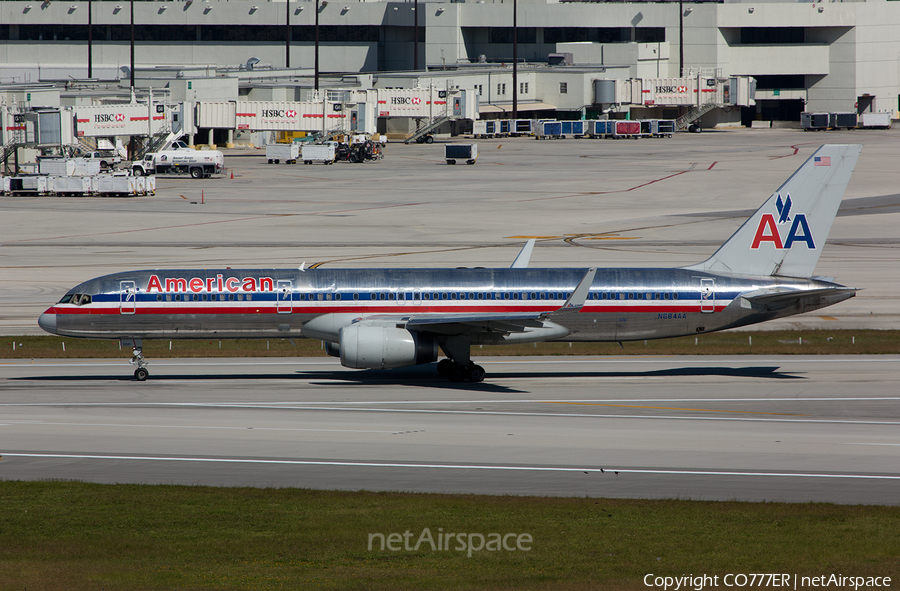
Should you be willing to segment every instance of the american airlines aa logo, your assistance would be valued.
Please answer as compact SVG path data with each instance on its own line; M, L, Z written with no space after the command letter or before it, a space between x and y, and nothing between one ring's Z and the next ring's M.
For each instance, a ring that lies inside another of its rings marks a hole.
M790 249L796 241L805 243L809 249L815 249L815 243L810 229L805 214L795 214L792 221L790 214L792 203L789 193L783 200L779 192L776 201L776 206L778 213L777 224L775 217L772 213L764 213L760 220L751 246L754 250L758 249L763 242L771 242L776 249ZM784 240L778 226L785 227L788 222L792 222Z

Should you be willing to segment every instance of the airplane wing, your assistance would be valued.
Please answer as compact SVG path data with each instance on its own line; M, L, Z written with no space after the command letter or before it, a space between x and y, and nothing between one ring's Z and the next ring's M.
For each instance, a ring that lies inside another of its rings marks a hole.
M517 333L549 332L554 339L564 336L568 331L552 321L554 317L579 312L585 303L597 268L590 268L566 302L557 310L546 312L499 313L463 313L387 314L375 314L360 318L358 322L373 325L394 325L401 324L410 330L452 335L476 332L488 332L506 335Z
M819 297L844 297L840 299L852 298L858 290L854 288L840 286L803 290L778 287L761 289L739 295L741 307L747 309L755 307L760 307L771 309L792 305L802 298Z

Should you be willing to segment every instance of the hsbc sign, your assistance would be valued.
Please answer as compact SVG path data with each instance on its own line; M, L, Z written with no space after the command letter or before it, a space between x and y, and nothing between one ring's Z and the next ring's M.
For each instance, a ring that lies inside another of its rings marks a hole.
M292 118L296 117L296 111L291 109L287 110L270 109L266 110L262 110L262 118Z
M121 123L125 121L125 115L122 113L111 114L109 113L94 114L94 123L112 123L116 122Z

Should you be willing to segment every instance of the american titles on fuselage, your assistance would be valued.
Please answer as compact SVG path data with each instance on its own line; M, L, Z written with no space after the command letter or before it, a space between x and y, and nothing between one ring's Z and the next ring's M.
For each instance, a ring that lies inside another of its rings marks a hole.
M232 293L241 292L275 292L275 280L270 277L245 277L241 279L237 277L224 278L223 274L218 274L214 277L172 278L167 277L162 279L154 274L148 279L147 292L169 293L188 292L196 293L207 292L223 292L227 291Z

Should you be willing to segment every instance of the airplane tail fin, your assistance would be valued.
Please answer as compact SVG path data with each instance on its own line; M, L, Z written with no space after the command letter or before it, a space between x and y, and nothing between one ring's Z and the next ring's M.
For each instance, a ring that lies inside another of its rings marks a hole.
M766 276L771 275L798 277L811 277L861 151L862 145L834 145L822 145L708 260L687 269L715 272Z

